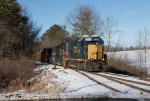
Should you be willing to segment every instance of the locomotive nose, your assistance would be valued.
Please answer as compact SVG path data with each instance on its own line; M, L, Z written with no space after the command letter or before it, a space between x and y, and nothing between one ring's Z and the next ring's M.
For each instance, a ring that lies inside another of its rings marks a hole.
M98 60L102 59L102 46L100 45L89 44L88 47L88 60Z

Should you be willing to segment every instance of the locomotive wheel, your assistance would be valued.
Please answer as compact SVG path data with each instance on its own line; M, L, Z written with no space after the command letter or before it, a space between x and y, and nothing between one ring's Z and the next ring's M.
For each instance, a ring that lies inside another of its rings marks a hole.
M102 68L100 66L96 61L96 63L92 62L89 62L86 67L86 71L101 71Z
M82 62L78 62L78 67L77 68L81 70L83 70L83 66L82 65L83 63Z
M109 66L105 63L103 63L102 66L102 71L106 71L108 67Z
M78 64L77 68L81 70L83 70L83 63L81 62L76 63Z
M78 70L80 66L79 67L79 62L75 63L77 64L76 67Z
M92 67L91 63L84 63L83 68L85 71L92 71Z

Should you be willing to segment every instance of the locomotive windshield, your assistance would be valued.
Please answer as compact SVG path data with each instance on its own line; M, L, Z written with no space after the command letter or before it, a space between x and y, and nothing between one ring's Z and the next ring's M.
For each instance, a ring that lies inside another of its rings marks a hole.
M87 37L86 36L85 41L99 41L101 39L98 37Z
M85 40L86 43L91 44L103 44L103 40L101 38L97 37L86 37Z
M85 41L92 41L92 38L91 37L87 37L86 36Z
M97 37L96 37L92 39L94 40L92 41L99 41L101 39Z
M102 45L104 44L103 40L99 37L93 37L85 36L87 37L83 37L78 40L78 43L81 43L81 46L84 46L86 44L96 44L99 45L97 44Z

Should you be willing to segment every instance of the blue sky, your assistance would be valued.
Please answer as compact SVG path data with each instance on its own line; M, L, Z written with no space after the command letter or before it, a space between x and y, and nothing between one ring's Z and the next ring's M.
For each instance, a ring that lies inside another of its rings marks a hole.
M78 4L89 5L94 7L98 13L99 14L103 17L107 16L111 16L116 19L118 20L120 29L124 30L125 34L124 42L123 44L127 46L134 45L135 45L135 35L137 35L138 31L145 28L150 28L150 0L18 0L18 2L24 7L22 8L26 9L31 15L32 20L38 25L43 27L42 28L40 35L42 35L48 28L54 24L57 24L66 25L66 18L68 15Z

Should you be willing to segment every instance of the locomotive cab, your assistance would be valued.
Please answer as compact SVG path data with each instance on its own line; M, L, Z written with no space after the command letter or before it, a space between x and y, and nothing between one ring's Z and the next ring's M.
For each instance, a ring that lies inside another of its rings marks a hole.
M77 55L77 57L79 57L85 59L89 61L102 61L104 57L103 53L104 49L104 43L103 41L99 36L95 35L90 36L86 35L84 35L79 41L78 39L77 46L79 50L80 50Z

